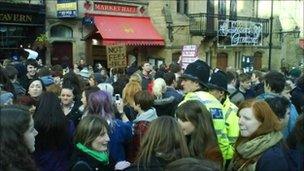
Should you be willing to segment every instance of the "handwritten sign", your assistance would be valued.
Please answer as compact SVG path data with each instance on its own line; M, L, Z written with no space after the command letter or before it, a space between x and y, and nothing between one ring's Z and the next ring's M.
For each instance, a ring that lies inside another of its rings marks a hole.
M179 62L181 65L184 70L187 66L189 64L197 60L198 58L198 46L196 45L184 45L182 50L182 54L181 54Z
M262 35L263 27L262 23L247 21L236 21L226 20L223 20L219 21L220 25L219 24L218 35L219 39L227 39L231 41L229 42L225 42L232 46L241 45L262 45ZM223 44L226 45L228 44Z
M127 66L126 57L126 47L123 45L115 45L111 46L107 46L106 48L107 56L107 64L108 68L118 68L125 67Z

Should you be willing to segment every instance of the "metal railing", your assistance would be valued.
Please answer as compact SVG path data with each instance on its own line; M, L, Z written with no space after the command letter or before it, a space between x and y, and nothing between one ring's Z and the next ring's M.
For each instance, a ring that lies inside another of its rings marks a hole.
M248 21L262 23L263 27L262 32L264 36L268 36L269 32L269 19L260 18L248 17L238 16L234 19L230 19L228 15L209 14L205 13L197 13L193 14L188 14L190 24L189 28L192 35L197 35L212 36L216 36L219 26L219 21L227 19L239 21Z

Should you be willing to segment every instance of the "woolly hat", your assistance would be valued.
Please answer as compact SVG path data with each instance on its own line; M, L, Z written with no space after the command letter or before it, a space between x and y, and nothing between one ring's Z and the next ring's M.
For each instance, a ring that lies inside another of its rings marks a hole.
M90 77L90 73L88 69L86 67L82 69L79 73L79 76L80 74L83 78L88 79Z
M101 90L105 91L105 92L109 93L109 94L112 98L114 91L114 89L112 85L108 83L101 83L96 86Z
M180 78L181 79L186 79L199 82L201 85L206 87L206 85L208 82L210 74L210 69L209 65L205 62L201 60L197 60L194 62L189 64L185 70L183 74Z
M296 78L300 77L301 73L301 70L297 68L293 68L290 72L290 76L294 78Z
M1 100L0 103L2 105L8 105L8 101L9 103L11 101L12 103L14 95L10 92L2 91L1 90L0 99Z

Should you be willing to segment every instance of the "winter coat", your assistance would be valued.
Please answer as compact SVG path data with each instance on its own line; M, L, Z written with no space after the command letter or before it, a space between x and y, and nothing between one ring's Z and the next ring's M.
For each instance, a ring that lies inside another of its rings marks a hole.
M72 144L72 140L73 134L75 129L73 123L70 121L68 121L68 135L69 137L66 142L64 142L61 146L56 148L57 149L51 148L39 148L44 145L43 144L39 145L38 146L36 142L36 149L34 153L34 157L36 164L39 169L39 170L46 171L55 171L53 170L60 171L66 171L68 168L69 162L71 155L73 146ZM54 137L49 137L52 138Z
M283 132L284 138L287 138L288 136L291 132L295 126L297 120L298 114L298 113L294 105L292 103L290 106L290 115L287 127L283 129L282 134ZM271 93L265 93L260 95L256 98L259 99L265 100L267 98L271 98L276 96L280 96L279 94Z
M131 142L130 143L128 150L128 161L133 162L134 162L136 157L139 150L140 144L145 134L148 129L150 124L153 120L157 118L156 110L153 108L150 109L143 113L138 115L136 119L132 122L134 123L133 126L134 134Z
M112 170L109 165L105 165L93 157L81 151L77 148L75 148L73 154L71 158L70 166L70 170L73 171L105 171Z
M290 94L291 94L291 99L290 99L295 106L297 110L298 113L300 113L304 114L304 86L297 86L296 88L292 90Z
M109 133L109 137L110 139L109 144L109 148L110 162L114 162L112 163L114 164L120 161L125 161L126 159L125 144L131 140L132 136L132 122L122 122L122 121L118 119L114 119L110 125L111 129Z
M143 164L144 163L139 163L138 165L136 164L131 165L131 167L127 168L126 171L160 171L164 170L164 168L167 164L171 163L170 162L163 159L155 156L156 155L152 155L150 161L150 162L146 168Z
M80 121L82 116L82 112L79 110L80 104L79 102L75 102L71 110L66 116L67 119L72 121L73 122L75 127L77 127L77 126Z

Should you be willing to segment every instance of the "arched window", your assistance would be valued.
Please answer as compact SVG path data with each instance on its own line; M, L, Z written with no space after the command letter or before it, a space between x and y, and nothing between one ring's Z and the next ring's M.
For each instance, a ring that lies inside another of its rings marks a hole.
M73 32L71 28L63 25L55 25L57 26L53 26L51 29L51 37L69 38L72 38L73 36Z

